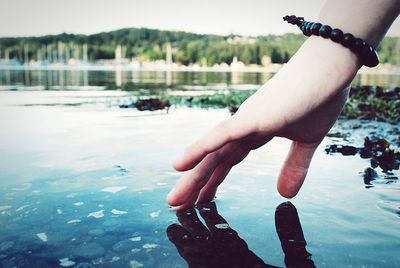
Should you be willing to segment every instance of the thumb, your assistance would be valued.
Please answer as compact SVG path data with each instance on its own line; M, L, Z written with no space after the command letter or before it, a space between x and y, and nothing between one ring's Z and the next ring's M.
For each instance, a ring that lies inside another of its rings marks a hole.
M308 170L310 164L314 153L318 146L320 142L314 143L303 143L294 141L291 146L290 150L283 166L280 173L277 186L279 193L283 196L287 198L292 198L297 194L301 187L304 181L307 174Z

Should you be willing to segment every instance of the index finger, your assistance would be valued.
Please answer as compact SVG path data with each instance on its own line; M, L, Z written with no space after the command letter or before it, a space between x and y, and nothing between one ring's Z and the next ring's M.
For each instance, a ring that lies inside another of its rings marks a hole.
M229 142L235 139L234 134L233 126L235 121L232 117L221 122L210 131L197 141L193 144L187 148L182 156L175 160L173 166L178 171L184 171L189 170L196 166L202 159L210 153L215 151L222 147Z

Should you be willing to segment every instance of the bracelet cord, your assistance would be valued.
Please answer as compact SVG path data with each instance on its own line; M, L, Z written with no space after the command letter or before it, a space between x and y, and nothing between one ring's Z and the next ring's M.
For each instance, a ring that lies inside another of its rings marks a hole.
M351 33L345 33L341 30L336 28L332 29L329 25L324 25L317 22L305 21L303 17L298 17L294 15L287 16L283 17L283 20L291 24L298 26L305 36L309 36L313 35L320 36L327 39L331 39L332 41L340 44L350 49L354 53L356 54L358 58L362 65L369 67L376 67L379 63L379 59L378 55L376 51L372 46L362 39L354 37Z

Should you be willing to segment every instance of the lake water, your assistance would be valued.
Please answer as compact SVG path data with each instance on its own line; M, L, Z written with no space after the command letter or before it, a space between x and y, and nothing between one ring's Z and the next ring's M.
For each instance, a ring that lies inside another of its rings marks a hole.
M182 90L210 90L245 89L256 89L267 81L274 73L230 72L166 72L136 71L122 70L117 68L108 71L63 69L57 70L39 70L9 69L0 66L0 90L95 90L104 89L109 90L120 89L126 91L135 91L142 90L156 92L167 89ZM358 86L368 85L388 87L400 86L400 76L397 74L363 74L358 76L353 80L353 85Z
M246 88L260 83L265 78L260 74L242 74L246 79L237 83L221 81L221 76L230 81L232 77L227 74L187 73L172 73L171 83L167 84L165 73L140 74L136 81L132 72L124 74L120 87L131 82L132 90L107 90L110 83L117 89L114 72L88 72L88 84L70 82L50 84L41 88L34 71L29 74L30 85L20 77L7 84L17 88L8 88L1 71L3 89L0 93L0 267L188 267L222 267L233 262L245 267L289 266L295 264L300 267L400 267L400 186L398 169L387 174L377 167L378 177L369 184L364 183L363 172L371 164L358 156L327 155L324 149L327 145L340 143L362 146L364 136L373 134L385 137L395 144L399 126L382 123L355 120L338 122L332 131L342 133L341 137L327 137L317 151L305 183L299 194L289 202L277 194L276 183L278 173L290 144L285 139L274 139L266 146L254 152L242 163L234 168L219 190L215 202L177 215L165 204L165 197L179 176L171 167L171 162L186 146L219 121L229 116L228 110L173 107L168 111L142 112L132 109L120 109L118 105L130 102L139 89L143 94L162 91L166 88L186 90L212 89L216 84L221 89L233 87ZM85 80L83 73L78 71L79 82ZM13 75L22 75L16 71Z

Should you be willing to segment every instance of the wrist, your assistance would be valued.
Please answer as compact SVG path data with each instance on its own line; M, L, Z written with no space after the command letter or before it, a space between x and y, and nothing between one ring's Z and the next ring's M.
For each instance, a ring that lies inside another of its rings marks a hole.
M328 101L339 94L347 93L345 90L351 82L360 67L357 56L348 49L338 44L320 37L308 37L308 39L284 67L276 74L263 86L266 98L280 99L283 103L287 103L278 105L289 106L294 103L297 103L294 108L290 113L297 114L306 114Z
M305 42L293 58L294 64L304 64L305 61L308 68L315 68L316 74L318 74L318 69L328 71L336 78L345 78L351 81L361 66L357 55L349 49L338 43L333 42L332 40L323 38L318 36L310 36Z
M300 85L305 83L312 84L321 95L324 92L335 94L349 85L356 74L361 65L356 54L349 49L339 44L317 36L310 36L281 71L277 75L277 79L281 74L287 78L291 77L291 81Z

